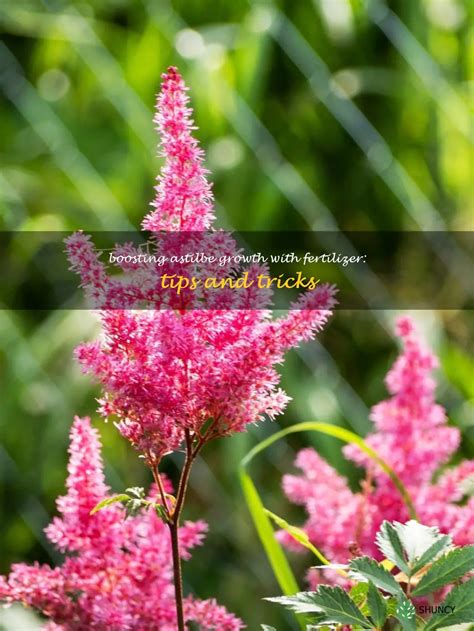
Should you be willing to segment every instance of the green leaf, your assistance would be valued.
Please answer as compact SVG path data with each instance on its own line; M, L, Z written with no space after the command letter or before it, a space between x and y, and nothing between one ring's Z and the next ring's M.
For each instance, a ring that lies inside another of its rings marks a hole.
M349 573L352 578L359 580L361 576L366 580L371 582L378 587L391 594L396 595L400 595L404 592L401 587L397 582L392 574L373 559L365 556L351 560L349 567Z
M357 583L350 589L349 594L357 606L364 614L364 615L368 615L367 598L368 586L368 582L361 582Z
M398 601L395 597L391 597L386 601L387 603L387 617L391 617L389 616L395 617L396 615L396 610L398 605Z
M326 567L331 565L328 559L322 554L317 547L312 544L306 532L300 528L297 527L290 524L285 520L267 509L265 509L265 513L281 528L284 530L298 542L313 553ZM341 573L342 570L338 569Z
M318 614L319 622L324 623L334 623L358 626L365 628L371 628L371 622L363 615L349 595L341 587L320 586L316 592L301 592L292 596L287 596L271 598L267 598L266 600L284 605L296 613L305 614Z
M410 520L404 524L397 522L393 522L393 526L397 533L407 558L410 568L431 548L442 539L446 540L447 535L442 535L437 527L430 526L426 526L414 520ZM448 536L449 544L451 542Z
M109 506L118 502L125 502L130 500L130 496L125 494L120 494L105 498L98 503L90 512L91 515Z
M430 631L456 624L471 623L474 621L474 579L471 579L466 582L456 586L451 590L446 598L439 606L443 608L432 616L427 623L424 631ZM446 612L446 606L454 609L449 613Z
M126 489L126 493L127 493L136 499L144 499L145 497L145 491L143 487L130 487Z
M373 583L369 581L368 585L367 600L369 609L369 613L372 620L376 627L380 629L383 625L387 617L387 603Z
M404 631L416 631L416 611L415 607L411 601L407 599L404 594L402 597L398 599L398 604L396 610L396 615Z
M316 595L316 592L300 592L296 594L289 596L273 597L265 598L265 600L283 605L296 613L320 613L324 610L320 606L315 603L314 599Z
M439 539L428 548L418 559L411 567L411 572L410 577L418 572L429 563L435 560L437 556L452 544L452 538L448 535L441 535Z
M349 595L342 588L321 585L313 595L313 603L317 606L324 612L325 616L321 622L326 622L343 624L348 625L358 625L364 628L372 628L370 621L363 615Z
M266 553L273 571L284 594L295 594L299 589L297 583L282 549L275 537L272 525L266 513L262 502L257 490L250 477L242 468L240 471L240 478L241 484L248 507L258 534Z
M269 625L262 624L261 627L263 631L277 631L275 627L267 626Z
M461 578L468 572L474 570L474 545L454 549L436 560L420 581L416 588L412 592L414 596L424 595L435 591L441 587Z
M377 545L386 558L393 562L395 564L408 575L410 570L405 558L403 548L398 534L393 525L387 521L384 521L381 526L376 536L376 541Z

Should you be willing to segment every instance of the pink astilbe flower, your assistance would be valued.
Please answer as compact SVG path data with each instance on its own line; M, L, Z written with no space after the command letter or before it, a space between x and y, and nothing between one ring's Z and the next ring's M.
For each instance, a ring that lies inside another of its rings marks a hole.
M415 333L412 321L406 317L398 319L396 331L405 346L387 376L386 382L391 398L374 406L371 415L376 429L365 439L392 468L402 480L412 497L420 521L452 535L455 544L464 545L474 541L474 497L465 499L467 481L474 479L474 461L466 461L446 471L436 480L435 473L446 464L458 447L460 439L459 429L447 426L446 412L434 400L435 382L431 374L438 364L432 353L421 344ZM304 527L310 538L334 562L346 562L350 557L350 549L377 557L381 555L374 543L375 535L383 520L405 522L409 517L406 507L389 477L355 446L348 446L344 450L348 457L366 468L367 474L360 492L353 493L344 478L333 469L312 449L305 449L298 454L295 465L302 470L302 476L286 475L283 479L283 489L291 501L305 506L309 517ZM291 547L301 549L283 533L281 539ZM313 572L312 580L318 580Z
M8 603L19 602L36 609L50 621L45 628L51 631L87 631L94 629L101 631L176 631L176 619L169 530L152 510L126 519L122 508L115 504L90 516L91 510L109 489L105 486L98 435L88 420L76 417L71 432L70 455L67 484L67 495L59 499L57 504L61 516L55 518L46 531L48 538L67 555L62 565L54 569L46 565L15 564L7 578L0 577L0 599ZM190 596L185 601L186 622L196 621L201 628L210 631L238 631L245 627L239 619L212 600L202 601ZM189 558L191 549L201 543L207 526L200 521L195 523L187 522L181 527L181 558Z
M115 246L111 258L117 262L119 273L110 273L100 259L100 253L85 234L78 233L66 240L71 269L79 274L87 297L99 307L103 333L101 341L82 345L75 352L84 370L93 375L103 388L99 411L105 418L112 417L121 433L144 457L152 472L163 503L164 519L171 533L177 629L185 631L185 618L191 612L220 629L226 629L228 614L212 601L201 603L188 599L183 602L179 547L179 540L187 541L179 526L192 465L204 445L211 440L245 430L248 425L281 414L289 399L278 386L280 378L275 366L282 363L286 351L311 338L323 328L332 312L335 289L327 285L319 285L294 303L288 315L277 320L271 318L272 291L255 283L260 274L267 274L268 270L249 257L250 267L242 268L239 248L232 235L213 229L213 198L203 165L203 153L190 133L194 129L183 80L174 67L164 74L155 120L161 139L162 156L166 159L157 184L153 211L144 219L143 228L152 232L151 245L154 256L136 265L141 258L140 247L130 243ZM163 455L182 448L185 452L176 497L168 507L158 467ZM237 278L245 281L241 287L229 287ZM61 541L62 532L57 526L55 532Z
M171 67L163 77L164 81L157 102L157 110L154 120L161 139L162 155L167 159L156 187L156 197L153 203L155 210L147 216L143 222L143 229L159 232L163 230L200 231L208 229L214 219L211 188L206 179L206 170L202 165L204 154L191 132L196 129L191 118L192 110L186 106L190 99L186 93L188 89L176 68Z
M241 292L225 290L214 293L203 289L192 291L186 288L174 298L159 288L157 281L165 271L169 274L185 273L177 264L135 266L126 264L126 281L108 275L88 237L80 233L68 238L67 247L72 269L78 272L87 294L100 302L103 331L103 341L79 346L76 355L83 368L100 382L104 390L99 409L103 416L115 418L119 430L147 459L148 464L155 466L163 455L180 447L186 432L205 441L245 430L248 425L281 414L289 398L278 387L280 378L275 366L282 363L286 351L311 338L323 328L335 303L333 287L322 285L297 300L287 316L277 320L270 318L271 291L263 289L256 295L252 287ZM174 67L165 74L155 119L161 136L162 154L165 158L153 210L144 220L143 226L154 233L160 248L173 253L191 244L197 252L205 245L212 254L234 254L239 251L232 237L222 232L196 233L210 228L213 220L212 195L202 163L203 155L191 133L194 128L183 81ZM197 264L185 269L186 276L224 274L211 266ZM250 279L267 270L254 265L246 270ZM151 305L151 309L138 311L131 309L139 303ZM116 253L134 252L131 244L116 249ZM158 237L159 231L166 231L167 238Z

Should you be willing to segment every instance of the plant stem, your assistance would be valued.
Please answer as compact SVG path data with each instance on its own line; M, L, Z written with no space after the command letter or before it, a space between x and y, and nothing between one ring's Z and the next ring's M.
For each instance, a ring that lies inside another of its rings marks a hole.
M172 550L173 570L178 631L186 631L184 621L183 594L181 560L179 548L179 527L180 519L183 508L190 475L193 463L204 444L204 441L199 441L196 447L193 446L193 439L189 430L186 430L185 434L186 442L186 456L183 468L181 474L174 509L170 514L170 518L168 524L170 531Z
M181 568L181 560L179 552L179 527L177 522L171 522L169 526L171 538L172 550L175 597L177 620L177 626L179 631L185 631L183 601L182 571Z
M157 465L152 466L152 471L154 479L159 491L161 499L167 517L169 520L169 511L168 504L166 499L166 495L161 478Z

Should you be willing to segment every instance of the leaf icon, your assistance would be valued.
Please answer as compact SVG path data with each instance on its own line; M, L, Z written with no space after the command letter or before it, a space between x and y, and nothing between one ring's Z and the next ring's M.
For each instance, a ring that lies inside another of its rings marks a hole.
M397 614L399 618L410 619L415 617L416 613L415 607L414 607L413 603L408 600L403 600L398 606L396 610L396 614Z

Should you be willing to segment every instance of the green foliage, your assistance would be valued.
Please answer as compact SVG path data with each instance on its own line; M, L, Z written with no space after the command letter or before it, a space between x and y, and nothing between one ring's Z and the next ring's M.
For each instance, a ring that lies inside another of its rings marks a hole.
M386 558L401 569L408 575L410 570L406 561L402 545L397 533L393 525L386 521L384 521L378 533L377 534L376 541L379 548Z
M265 508L265 513L271 518L278 527L284 530L294 538L299 543L314 554L320 561L326 565L330 564L329 560L323 555L321 551L312 544L306 532L302 529L292 525L274 513L266 509Z
M248 509L271 567L283 593L287 595L294 594L298 589L296 580L282 548L274 536L269 517L281 528L285 530L305 547L311 550L320 561L327 565L328 561L325 557L309 540L306 533L265 508L257 489L247 470L254 458L272 445L288 435L308 431L336 438L348 444L355 444L389 475L407 505L408 511L413 512L413 505L410 497L402 482L395 473L362 438L346 429L325 423L313 422L296 424L267 438L252 449L241 462L239 474L241 485Z
M130 496L126 494L120 494L105 498L98 503L90 512L91 515L101 510L118 502L125 503L131 500Z
M452 538L448 535L441 535L438 540L433 543L426 551L421 554L418 559L414 561L410 567L410 576L414 575L418 572L441 553L446 550L446 548L452 544Z
M417 617L416 604L411 600L413 596L423 595L432 598L439 589L461 579L474 570L473 546L445 550L451 543L451 537L440 534L436 528L428 527L411 520L405 524L384 522L377 534L377 544L388 556L388 560L402 571L395 574L390 573L385 567L369 557L359 557L351 560L345 568L350 578L357 581L348 593L341 588L322 585L314 592L304 592L289 596L268 599L301 614L316 614L318 619L311 622L318 630L325 624L345 624L354 629L382 629L386 623L395 624L404 631L415 631L422 619ZM454 587L427 623L426 630L474 621L474 578Z
M349 594L358 607L365 616L369 616L368 597L368 593L369 583L365 582L360 582L353 585L350 590Z
M413 596L419 596L434 592L445 585L453 582L461 578L467 573L474 570L474 545L452 550L435 561L431 567L429 568L413 591Z
M256 456L275 443L291 434L310 431L325 435L334 437L348 444L355 444L390 476L406 503L408 510L413 511L413 505L410 497L402 482L395 473L362 438L346 429L325 423L315 422L307 422L293 425L285 430L276 433L260 443L249 452L241 462L240 471L241 484L248 507L260 536L261 541L266 551L271 555L269 559L281 585L282 579L285 585L284 593L288 587L289 568L287 562L282 560L283 551L276 552L277 548L268 540L273 538L268 536L271 531L269 516L275 521L278 526L286 530L298 541L313 552L323 563L329 563L323 554L312 545L304 531L292 525L265 508L256 488L247 471L249 465Z
M297 590L297 583L282 549L280 545L274 536L270 520L266 512L257 490L250 477L242 467L240 472L240 476L242 488L246 502L255 526L268 558L283 593L291 594Z
M314 613L318 615L320 623L330 623L361 626L363 628L371 628L370 622L362 613L350 596L341 587L321 586L314 592L304 592L291 597L271 598L267 600L283 604L297 613Z
M440 628L452 625L466 623L472 623L474 620L474 579L471 579L454 587L450 592L439 608L440 612L434 613L427 623L424 631L433 631ZM447 607L450 607L450 613L442 613L447 611Z
M367 598L369 613L371 619L377 628L381 628L385 622L387 616L388 608L386 599L381 594L372 582L368 582Z
M319 606L324 614L324 622L329 623L335 623L360 626L364 628L371 628L370 622L362 613L348 594L340 587L319 586L314 599L315 604Z
M264 599L271 602L275 602L283 605L295 613L302 613L321 614L321 608L315 601L315 592L300 592L292 596L271 597Z
M372 583L379 588L388 593L394 595L400 595L403 589L390 572L370 557L365 556L353 559L349 565L350 570L349 573L350 577L357 580L366 580Z
M402 570L408 578L412 577L432 562L452 544L452 538L448 535L442 535L436 527L427 527L412 520L405 524L401 524L397 522L391 523L384 521L376 538L377 545L386 558Z
M143 509L154 509L158 517L165 523L167 522L167 517L164 505L145 499L145 492L143 487L131 487L126 489L125 493L120 494L102 499L90 512L91 515L112 505L120 502L124 506L126 516L131 517L135 516Z

